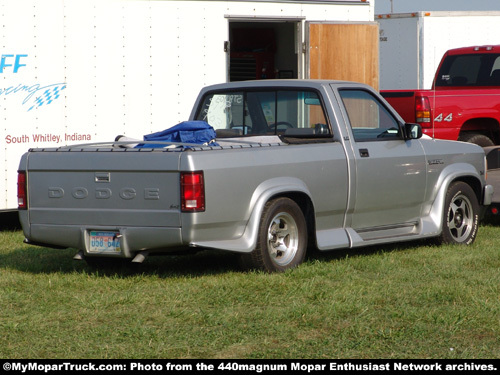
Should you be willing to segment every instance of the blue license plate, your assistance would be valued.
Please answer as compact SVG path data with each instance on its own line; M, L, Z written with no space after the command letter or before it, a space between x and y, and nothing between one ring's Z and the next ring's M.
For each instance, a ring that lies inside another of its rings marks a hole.
M120 241L118 236L119 234L118 232L96 231L90 231L90 240L89 253L112 253L116 254L121 252L121 246Z

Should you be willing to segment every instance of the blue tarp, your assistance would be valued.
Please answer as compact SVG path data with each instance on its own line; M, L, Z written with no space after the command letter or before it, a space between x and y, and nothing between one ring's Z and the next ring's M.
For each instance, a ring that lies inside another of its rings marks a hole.
M180 143L199 144L201 145L210 143L211 146L219 146L215 142L216 134L214 128L204 121L184 121L172 127L162 131L146 135L143 136L144 141L152 141L173 142ZM135 147L142 148L161 148L169 145L164 144L141 144Z

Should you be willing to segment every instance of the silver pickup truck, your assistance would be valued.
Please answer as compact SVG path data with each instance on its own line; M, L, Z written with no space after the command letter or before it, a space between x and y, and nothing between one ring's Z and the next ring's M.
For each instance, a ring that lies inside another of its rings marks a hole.
M476 238L482 207L491 203L493 189L485 181L486 165L483 149L473 144L432 139L423 135L418 124L407 124L372 88L358 83L333 81L276 80L229 83L203 88L195 104L189 120L207 122L216 132L215 144L178 143L132 146L123 142L115 142L30 150L22 157L19 169L19 214L27 243L51 247L76 248L76 257L95 264L105 260L141 262L146 256L196 249L219 249L240 253L246 265L271 272L289 269L303 262L308 247L315 246L321 251L434 237L438 242L471 244Z

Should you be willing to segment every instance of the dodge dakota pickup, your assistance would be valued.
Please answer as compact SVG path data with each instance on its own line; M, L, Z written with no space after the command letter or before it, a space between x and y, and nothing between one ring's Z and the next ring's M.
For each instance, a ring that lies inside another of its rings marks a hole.
M416 122L421 125L425 134L435 138L461 141L474 143L484 147L500 144L500 45L486 46L467 47L449 50L444 55L437 70L433 83L433 87L429 90L384 90L380 93L402 117L407 122Z
M493 192L485 179L486 168L484 150L475 144L436 140L422 135L421 125L406 123L377 92L368 86L353 82L301 80L270 80L213 85L201 90L189 120L209 125L216 137L215 142L193 143L155 140L125 141L29 150L20 161L18 187L19 216L27 243L51 247L75 248L75 258L98 264L104 260L142 262L146 256L197 249L218 249L240 253L246 265L269 272L282 271L296 266L303 262L308 247L330 250L429 238L446 243L471 244L476 237L482 208L490 203Z

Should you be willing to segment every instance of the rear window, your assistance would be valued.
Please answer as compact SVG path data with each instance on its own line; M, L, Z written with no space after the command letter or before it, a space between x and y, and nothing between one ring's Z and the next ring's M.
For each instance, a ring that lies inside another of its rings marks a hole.
M442 65L437 76L436 86L443 87L470 86L500 86L500 54L471 54L469 55L453 55L447 56Z
M240 91L216 92L210 93L204 97L201 107L198 112L197 119L208 122L216 131L218 137L234 137L254 135L291 134L301 134L314 136L327 135L331 134L319 96L316 92L300 90L268 90L266 91Z

